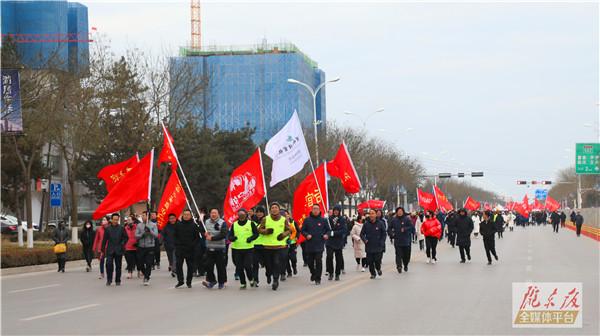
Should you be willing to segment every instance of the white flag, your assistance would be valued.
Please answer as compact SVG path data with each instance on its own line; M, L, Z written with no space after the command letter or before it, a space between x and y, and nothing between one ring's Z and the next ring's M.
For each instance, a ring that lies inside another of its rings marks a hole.
M303 133L300 121L296 111L295 111L291 118L279 132L268 141L264 153L273 160L271 176L270 187L274 186L278 183L294 175L299 172L310 158L308 150Z

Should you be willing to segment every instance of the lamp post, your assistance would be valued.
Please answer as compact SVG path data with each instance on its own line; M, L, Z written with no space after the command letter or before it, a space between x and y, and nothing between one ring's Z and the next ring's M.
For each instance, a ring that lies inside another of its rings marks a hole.
M366 124L371 117L378 113L384 112L386 110L383 108L379 108L381 109L378 109L369 114L366 118L361 117L359 114L354 113L350 111L344 111L344 114L349 115L355 116L360 119L361 122L363 126L363 130L366 130Z
M319 163L318 144L317 126L322 122L317 120L316 105L316 97L319 92L326 84L336 82L341 78L337 77L333 79L326 81L322 83L314 89L309 85L305 83L292 78L288 78L287 82L290 83L299 85L305 88L312 95L313 101L313 124L314 130L315 152L315 160L317 164Z

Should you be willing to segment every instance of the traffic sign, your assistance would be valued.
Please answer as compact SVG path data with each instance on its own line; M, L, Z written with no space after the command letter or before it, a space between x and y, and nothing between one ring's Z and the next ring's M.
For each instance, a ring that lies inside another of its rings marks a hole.
M544 200L546 199L548 194L548 190L546 189L536 189L535 191L535 195L536 199L540 200Z
M600 143L576 143L576 174L600 174Z
M51 183L50 186L50 206L53 207L61 207L62 205L62 185L59 183Z

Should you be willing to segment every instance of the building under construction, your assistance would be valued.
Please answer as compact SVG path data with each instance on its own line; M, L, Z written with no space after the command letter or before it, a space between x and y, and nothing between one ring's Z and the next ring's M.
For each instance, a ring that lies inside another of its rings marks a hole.
M198 92L198 97L187 107L203 126L220 128L226 130L235 130L245 127L256 128L253 140L257 143L263 143L276 133L289 119L296 109L304 127L308 132L312 132L313 112L313 99L310 93L301 86L288 83L287 79L292 78L305 83L314 88L325 81L325 73L319 69L317 63L304 54L292 43L271 44L264 43L256 45L248 46L180 48L180 56L171 58L171 71L179 71L184 67L193 68L192 74L206 78L206 87ZM316 106L317 118L324 125L326 121L325 88L317 95ZM177 99L177 90L173 90L174 99Z
M10 40L15 44L22 63L27 66L36 69L41 69L50 67L77 72L87 71L89 63L88 8L80 3L68 2L63 0L53 1L9 1L1 0L2 38L3 44Z

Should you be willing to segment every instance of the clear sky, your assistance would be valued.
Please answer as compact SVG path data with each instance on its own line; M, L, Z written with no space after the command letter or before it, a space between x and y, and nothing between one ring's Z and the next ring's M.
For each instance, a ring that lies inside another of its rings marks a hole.
M270 1L202 1L202 24L203 44L232 45L259 43L264 37L270 42L292 42L317 62L330 79L339 75L342 80L327 87L327 119L362 128L359 118L343 113L347 110L365 117L381 107L386 109L368 120L367 127L371 134L393 142L406 153L419 158L430 173L484 171L487 177L471 180L476 184L499 193L520 199L528 189L516 185L516 180L545 180L554 178L557 170L574 164L574 143L598 141L599 103L599 9L597 3L446 2L448 3L388 1L376 2ZM128 48L137 48L151 54L170 53L176 55L178 46L190 43L190 1L82 1L89 9L89 24L110 39L113 48L118 54Z

